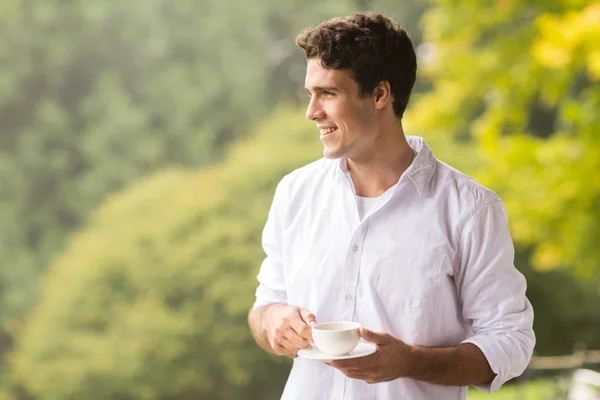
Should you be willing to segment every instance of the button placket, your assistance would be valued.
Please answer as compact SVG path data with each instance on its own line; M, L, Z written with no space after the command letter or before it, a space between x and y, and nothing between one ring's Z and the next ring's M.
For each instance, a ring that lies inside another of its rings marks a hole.
M364 239L365 231L364 227L359 227L352 237L350 243L355 243L350 247L347 259L346 271L341 289L342 304L339 316L339 320L344 321L353 321L356 302L356 295L355 295L357 286L362 254L362 249L361 245Z

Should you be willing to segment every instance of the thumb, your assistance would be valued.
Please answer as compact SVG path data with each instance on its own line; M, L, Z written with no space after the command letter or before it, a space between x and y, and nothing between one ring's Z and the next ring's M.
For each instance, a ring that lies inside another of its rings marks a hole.
M311 327L315 325L316 325L316 318L314 314L307 310L303 308L300 308L300 315L302 319L307 325Z
M382 333L374 332L370 330L364 328L360 328L359 332L361 337L368 342L376 344L385 344L389 343L392 339L390 335L386 333Z

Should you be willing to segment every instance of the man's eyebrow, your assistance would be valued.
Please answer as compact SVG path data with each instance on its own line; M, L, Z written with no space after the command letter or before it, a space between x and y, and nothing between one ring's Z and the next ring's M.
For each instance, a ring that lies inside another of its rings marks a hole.
M339 89L333 86L318 86L311 88L316 92L321 92L325 91L330 92L335 92ZM310 89L305 87L305 91L308 93L310 93Z

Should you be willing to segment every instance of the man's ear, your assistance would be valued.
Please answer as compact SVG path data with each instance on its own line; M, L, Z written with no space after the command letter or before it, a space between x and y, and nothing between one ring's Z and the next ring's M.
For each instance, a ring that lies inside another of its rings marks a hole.
M378 109L382 109L389 103L391 103L392 99L391 87L388 81L380 81L373 91L372 99L373 99L375 107Z

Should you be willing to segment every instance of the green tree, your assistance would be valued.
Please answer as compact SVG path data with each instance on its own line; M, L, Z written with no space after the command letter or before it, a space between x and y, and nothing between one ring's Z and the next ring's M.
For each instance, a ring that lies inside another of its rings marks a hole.
M0 212L0 354L5 355L10 351L14 337L19 337L20 319L36 300L39 274L63 246L66 236L85 222L89 211L111 193L156 170L172 164L194 167L219 160L222 149L246 124L259 118L277 102L300 90L304 71L304 59L293 43L294 36L305 26L333 16L348 14L360 5L353 0L335 0L327 3L290 0L252 4L240 0L167 2L159 0L147 2L90 1L86 2L54 2L7 0L0 7L0 31L3 41L0 51ZM394 13L402 21L416 21L424 3L414 0ZM0 385L8 376L0 359ZM391 4L389 0L382 0L376 3Z
M35 299L37 275L62 245L67 234L84 221L88 211L110 193L127 185L139 177L170 164L197 166L218 160L223 146L246 124L259 118L276 103L301 89L304 70L303 55L294 46L294 36L305 26L336 15L345 15L356 9L358 2L351 0L335 0L327 3L290 0L282 2L265 2L258 6L241 0L168 2L163 0L123 2L112 1L62 2L8 0L1 5L0 28L3 44L0 50L0 118L2 122L0 144L0 327L7 324L6 318L22 315ZM395 13L401 20L416 21L424 3L414 0Z
M600 170L598 134L600 119L596 111L600 103L600 55L596 44L600 38L600 6L589 1L521 2L509 0L472 3L438 0L424 17L424 41L421 66L433 89L414 102L407 115L408 129L423 132L427 138L447 136L472 144L475 157L465 170L501 194L508 210L512 234L517 243L516 264L528 278L528 294L536 311L534 326L538 340L536 350L540 354L566 354L581 340L594 348L600 345L597 334L600 324L598 273L600 269L600 248L595 245L600 234L600 180L593 178ZM589 276L589 280L573 279L574 272L578 278Z
M238 126L265 110L264 93L268 70L264 54L268 42L263 10L255 7L229 7L222 2L114 1L56 2L11 0L3 3L4 12L0 13L0 32L4 40L0 52L0 119L2 123L0 139L0 234L0 323L4 324L6 316L21 314L34 299L36 276L62 244L67 233L83 221L87 212L109 193L158 168L172 163L194 166L218 160L221 146ZM249 19L259 22L249 30L244 23Z
M304 121L302 113L282 111L277 117L256 129L258 134L236 146L222 164L194 173L174 168L157 173L109 199L91 217L88 225L71 240L69 246L53 263L44 281L41 300L31 315L14 358L17 376L37 399L175 399L228 399L251 398L250 392L258 399L276 398L280 393L288 368L272 361L253 342L246 324L247 312L253 301L256 272L262 258L260 237L275 185L284 173L318 156L318 141Z
M425 95L409 117L414 128L435 135L449 135L460 138L472 138L476 144L483 164L476 175L482 182L498 191L504 200L511 218L511 229L516 242L531 249L533 265L541 269L568 267L586 277L597 277L600 270L600 247L596 245L600 232L600 180L594 178L600 170L600 117L597 111L600 106L600 51L597 44L600 40L600 6L597 2L577 0L547 2L510 0L479 2L463 2L438 0L424 18L427 55L426 71L435 89Z

